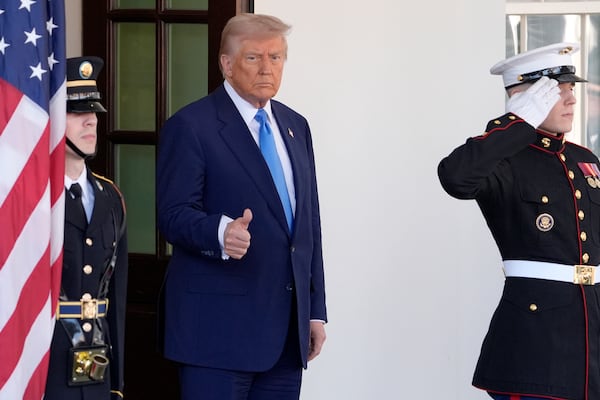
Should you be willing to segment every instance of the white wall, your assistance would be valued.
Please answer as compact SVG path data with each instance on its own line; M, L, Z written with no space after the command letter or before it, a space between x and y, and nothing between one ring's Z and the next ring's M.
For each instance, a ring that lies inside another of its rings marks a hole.
M489 67L504 56L504 0L399 1L395 0L296 1L255 0L255 12L275 15L294 26L289 39L289 58L278 98L308 117L313 131L321 201L329 316L328 339L322 355L310 364L304 380L302 400L485 399L489 397L469 385L487 324L500 296L503 279L499 255L475 203L452 199L441 190L436 173L438 161L468 137L482 133L488 120L504 112L501 78L489 76Z
M67 21L66 36L66 47L67 57L77 57L82 55L81 50L82 52L82 5L81 0L65 0L65 16Z

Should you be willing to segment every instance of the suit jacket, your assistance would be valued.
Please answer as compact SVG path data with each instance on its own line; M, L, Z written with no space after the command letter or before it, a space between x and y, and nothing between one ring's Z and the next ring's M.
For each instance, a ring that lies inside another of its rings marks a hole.
M179 362L209 367L250 371L265 371L275 364L284 346L291 315L298 317L299 350L305 367L308 353L310 319L326 320L326 313L319 208L311 134L306 119L281 103L271 100L272 111L282 134L292 164L296 196L296 209L293 232L289 234L283 209L268 168L257 145L233 102L221 85L215 92L181 109L166 122L161 132L157 170L158 229L174 247L163 287L164 307L164 352L166 357ZM240 217L246 207L252 209L253 219L249 227L251 242L248 252L241 260L222 260L217 230L221 216Z

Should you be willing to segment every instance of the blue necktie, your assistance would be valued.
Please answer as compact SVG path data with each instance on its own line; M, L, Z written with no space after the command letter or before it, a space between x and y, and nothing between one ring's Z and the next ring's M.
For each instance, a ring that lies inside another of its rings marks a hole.
M259 147L268 166L284 209L286 218L290 232L292 231L293 221L293 216L291 204L285 180L283 169L276 148L272 131L267 121L267 115L264 109L260 108L254 118L260 123L259 132Z

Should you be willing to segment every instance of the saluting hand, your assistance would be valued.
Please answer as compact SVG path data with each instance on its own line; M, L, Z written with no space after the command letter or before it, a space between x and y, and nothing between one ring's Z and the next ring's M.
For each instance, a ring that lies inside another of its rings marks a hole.
M506 112L511 112L516 115L535 128L542 124L547 117L554 106L560 98L560 92L557 81L545 76L541 78L525 91L514 93L507 102L506 107Z
M250 240L251 236L248 230L249 225L253 217L252 213L250 209L245 209L242 216L228 223L224 233L224 250L227 255L234 259L241 259L246 253L250 245Z

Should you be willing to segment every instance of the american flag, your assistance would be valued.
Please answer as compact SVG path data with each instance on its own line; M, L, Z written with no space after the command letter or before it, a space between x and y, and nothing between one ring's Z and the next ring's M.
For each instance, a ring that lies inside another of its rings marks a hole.
M61 274L64 216L64 142L66 123L66 72L64 0L0 0L0 400L41 399L44 393Z

